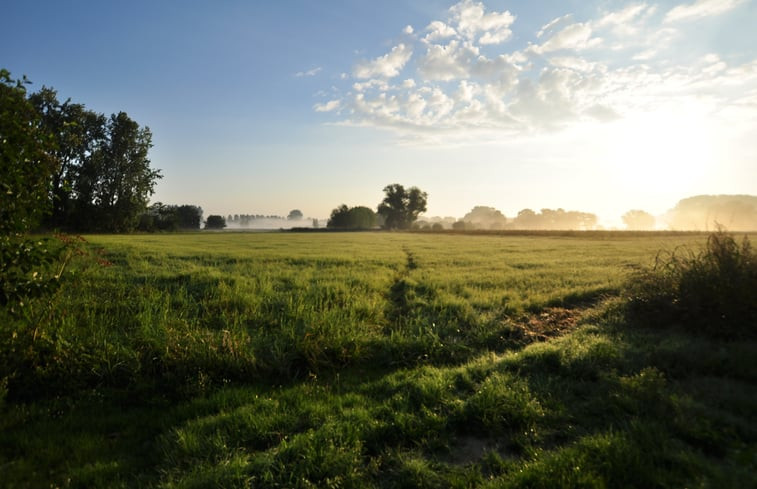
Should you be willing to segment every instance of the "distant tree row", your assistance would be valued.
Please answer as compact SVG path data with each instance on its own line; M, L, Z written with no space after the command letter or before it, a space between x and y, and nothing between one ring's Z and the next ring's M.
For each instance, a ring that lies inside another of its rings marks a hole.
M148 152L152 145L152 135L148 127L142 127L124 112L108 116L89 110L82 104L59 100L55 89L43 87L38 92L27 94L24 81L17 84L18 93L26 95L25 110L27 115L8 113L3 106L3 117L20 122L25 119L39 132L49 171L46 177L47 193L45 201L39 203L43 216L43 224L49 227L89 231L102 231L121 232L135 229L161 174L150 166ZM2 76L9 82L9 72L2 70ZM26 164L22 159L17 165Z
M681 200L665 217L671 229L680 230L698 230L705 231L714 230L720 225L731 231L757 231L757 196L747 195L700 195Z
M162 231L196 230L201 227L203 211L201 207L192 205L167 205L160 202L156 202L148 207L146 211L140 217L137 229L145 232Z
M576 211L566 211L562 209L542 209L537 213L530 209L522 209L513 220L508 220L502 212L492 207L484 206L476 206L461 219L451 224L451 228L457 230L500 230L507 229L530 230L585 230L594 229L597 224L597 216L591 213ZM426 224L427 228L431 229L431 225Z
M229 224L233 224L236 226L246 227L252 225L257 221L268 220L277 220L284 221L288 219L279 215L244 214L235 214L233 215L229 214L224 220Z
M421 213L426 211L427 199L427 194L416 187L405 188L399 184L392 184L384 187L385 197L378 205L376 212L366 206L358 206L350 208L344 204L333 210L327 224L328 229L369 229L379 225L386 229L410 229Z

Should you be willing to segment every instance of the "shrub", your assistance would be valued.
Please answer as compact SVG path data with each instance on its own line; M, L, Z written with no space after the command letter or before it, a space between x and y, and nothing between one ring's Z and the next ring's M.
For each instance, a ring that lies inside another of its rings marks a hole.
M626 289L628 296L628 308L631 318L654 326L680 324L688 329L718 337L736 337L757 336L757 257L746 235L740 244L729 234L720 230L709 235L706 245L699 253L686 248L667 253L659 253L653 268L640 270L633 275Z

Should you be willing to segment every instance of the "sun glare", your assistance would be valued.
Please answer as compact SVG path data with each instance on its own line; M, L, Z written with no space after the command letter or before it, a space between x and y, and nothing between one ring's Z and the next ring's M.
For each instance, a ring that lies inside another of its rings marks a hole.
M625 188L632 187L644 192L684 195L688 189L694 186L704 178L708 167L715 164L713 150L713 134L704 119L691 113L677 113L666 111L659 111L629 118L616 124L610 140L610 163L614 169L615 176Z

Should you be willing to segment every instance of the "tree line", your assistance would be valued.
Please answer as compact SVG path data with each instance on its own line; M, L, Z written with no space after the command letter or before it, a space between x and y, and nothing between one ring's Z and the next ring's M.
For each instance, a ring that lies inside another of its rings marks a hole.
M125 232L137 229L161 172L150 166L149 151L152 146L152 134L149 128L141 126L122 111L109 116L87 109L84 104L59 100L56 90L43 86L38 92L27 92L28 79L14 80L7 70L0 70L1 105L3 124L3 179L7 188L33 184L35 222L49 228L85 231Z

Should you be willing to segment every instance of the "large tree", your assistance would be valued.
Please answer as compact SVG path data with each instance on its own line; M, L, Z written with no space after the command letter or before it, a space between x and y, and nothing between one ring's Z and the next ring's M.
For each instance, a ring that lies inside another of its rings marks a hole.
M151 169L148 156L152 135L148 127L142 128L123 111L111 116L105 127L105 138L92 155L84 161L78 173L74 187L76 203L77 227L81 228L120 232L133 230L137 225L140 215L146 208L149 197L153 193L156 180L162 177L159 170Z
M378 213L384 217L384 227L388 229L408 229L421 213L426 211L427 199L427 193L422 191L416 187L412 187L407 190L400 184L392 184L384 187L385 197L378 207Z
M105 116L85 109L85 105L73 103L69 99L62 103L58 100L56 90L42 86L41 91L29 95L29 100L38 111L43 129L50 134L52 146L49 154L55 166L50 183L51 212L46 224L56 227L65 227L70 225L73 210L73 191L79 172L84 164L105 140L106 120Z

